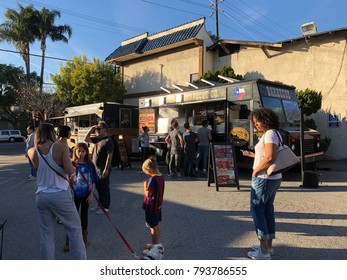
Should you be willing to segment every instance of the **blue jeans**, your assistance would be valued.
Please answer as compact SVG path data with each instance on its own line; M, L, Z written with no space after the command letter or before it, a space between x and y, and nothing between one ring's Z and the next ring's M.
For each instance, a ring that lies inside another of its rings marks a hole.
M199 169L199 166L201 163L202 160L202 166L203 170L207 170L208 159L209 151L209 146L206 146L198 145L198 150L197 157L196 168Z
M97 190L100 203L102 204L104 208L109 209L110 207L110 202L111 198L110 193L110 178L111 170L109 170L109 173L107 177L102 178L100 177L97 182L96 184L96 188Z
M28 158L30 167L31 169L31 173L30 173L32 177L37 177L36 169L35 168L31 160L29 159L31 158Z
M275 226L274 203L275 197L278 189L279 189L282 179L278 179L272 180L255 177L252 177L251 199L250 204L250 209L255 226L257 236L259 240L267 240L275 238Z

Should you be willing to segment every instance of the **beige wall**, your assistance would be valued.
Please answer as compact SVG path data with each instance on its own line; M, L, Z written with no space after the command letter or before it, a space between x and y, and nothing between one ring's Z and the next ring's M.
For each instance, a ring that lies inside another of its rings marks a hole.
M247 78L255 78L259 77L270 80L283 82L290 85L294 85L299 90L307 88L322 92L323 97L322 104L322 111L312 116L315 120L321 133L322 137L327 136L333 139L327 155L336 159L347 158L347 145L345 144L347 137L347 125L346 121L347 113L347 52L346 47L347 43L345 38L335 38L330 35L322 39L320 36L312 38L307 43L303 40L299 42L295 41L282 48L277 51L273 50L268 50L270 58L259 48L247 47L242 48L239 52L232 55L231 64L236 73L243 75ZM339 128L329 128L328 123L328 117L329 113L340 114L342 120ZM225 62L225 56L220 60Z
M186 83L190 78L190 74L197 73L199 72L199 47L195 46L194 48L188 49L175 53L168 53L161 56L152 56L142 60L137 61L136 63L130 64L124 67L124 83L127 89L127 94L137 93L142 92L159 91L161 86L168 88L172 88L172 84L182 85L186 85Z

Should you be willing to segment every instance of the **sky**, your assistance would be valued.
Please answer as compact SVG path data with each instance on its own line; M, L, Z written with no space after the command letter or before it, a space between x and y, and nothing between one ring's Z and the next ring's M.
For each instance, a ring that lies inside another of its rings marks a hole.
M46 56L57 59L46 58L44 80L47 84L51 83L50 74L58 74L60 65L64 66L67 60L84 53L91 62L95 57L103 61L120 45L122 41L146 32L150 35L205 17L207 30L216 35L215 6L215 0L73 0L41 0L37 1L19 0L0 0L0 24L6 20L4 16L6 9L18 9L17 2L24 6L31 4L38 10L45 7L51 10L55 9L61 11L61 18L56 20L56 25L67 24L72 27L72 35L67 44L48 40L47 45ZM347 0L293 0L289 1L263 0L218 0L219 35L221 39L272 42L278 42L302 36L301 25L308 22L315 22L319 32L342 28L347 28ZM24 63L17 53L10 51L16 51L15 47L4 42L0 42L0 63L24 67ZM31 56L31 71L35 71L40 74L41 57ZM36 43L31 46L31 53L35 55L41 55L40 45Z

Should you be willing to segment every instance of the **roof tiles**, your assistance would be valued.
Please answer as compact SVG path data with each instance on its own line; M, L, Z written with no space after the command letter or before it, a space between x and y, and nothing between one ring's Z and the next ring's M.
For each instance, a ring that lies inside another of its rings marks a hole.
M169 45L186 40L191 38L195 38L203 25L204 23L189 27L185 29L180 30L152 39L149 37L127 44L119 47L111 54L105 59L106 61L131 54L138 53L142 53Z

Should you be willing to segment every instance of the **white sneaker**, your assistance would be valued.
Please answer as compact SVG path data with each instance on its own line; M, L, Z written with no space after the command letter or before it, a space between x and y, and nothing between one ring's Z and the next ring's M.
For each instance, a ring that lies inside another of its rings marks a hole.
M270 255L274 255L275 254L274 249L273 247L269 248L268 249L268 253L270 253ZM254 245L250 248L255 251L256 251L260 249L260 246L258 245Z
M96 206L92 208L91 207L90 211L95 212L101 209L100 208L99 206Z
M255 260L271 260L271 256L270 253L264 254L260 251L262 250L259 250L255 251L251 251L247 253L247 256L252 259Z
M94 213L98 215L104 214L104 212L101 208L95 212ZM110 209L105 208L105 210L104 208L105 212L107 212L108 214L109 210Z

